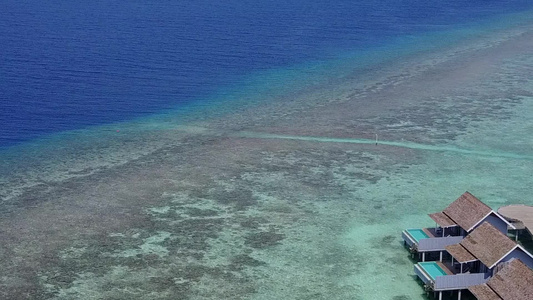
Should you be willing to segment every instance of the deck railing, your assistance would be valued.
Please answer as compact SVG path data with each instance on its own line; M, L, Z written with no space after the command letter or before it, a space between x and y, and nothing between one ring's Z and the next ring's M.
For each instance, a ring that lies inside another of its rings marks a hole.
M420 252L437 251L441 251L445 250L445 247L449 245L457 244L457 243L461 242L464 237L460 236L451 236L447 237L433 238L421 239L418 243L418 251Z
M488 275L483 273L472 273L470 274L461 274L440 276L436 277L434 282L433 289L436 291L453 290L466 289L471 286L480 284L485 283L488 279Z

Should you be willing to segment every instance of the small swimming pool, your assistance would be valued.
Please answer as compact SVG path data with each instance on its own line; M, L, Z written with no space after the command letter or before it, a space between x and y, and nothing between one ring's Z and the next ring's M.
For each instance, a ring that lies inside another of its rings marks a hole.
M407 231L415 240L417 242L421 239L429 238L429 236L421 229L407 229Z
M430 277L431 277L434 281L437 276L443 276L448 274L436 263L438 262L420 262L419 264Z

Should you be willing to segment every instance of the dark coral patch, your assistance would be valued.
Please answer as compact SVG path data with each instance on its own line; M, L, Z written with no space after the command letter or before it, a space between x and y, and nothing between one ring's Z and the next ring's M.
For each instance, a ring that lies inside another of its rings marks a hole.
M257 201L254 196L252 190L241 188L230 191L222 191L218 193L215 197L218 202L222 204L228 205L232 205L238 210L243 210L250 206L257 204Z
M264 232L254 233L247 236L245 240L246 245L257 249L261 249L276 245L277 245L285 238L285 234L281 234L274 232L270 231L268 232Z
M262 261L255 259L252 257L246 254L242 254L236 256L231 259L231 263L228 267L232 270L238 271L236 270L241 270L245 267L255 267L262 266L266 265L266 263Z

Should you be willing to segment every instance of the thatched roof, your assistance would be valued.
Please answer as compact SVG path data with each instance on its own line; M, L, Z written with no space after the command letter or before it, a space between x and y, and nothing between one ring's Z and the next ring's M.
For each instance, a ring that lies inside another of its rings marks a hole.
M514 259L506 266L490 279L487 283L497 294L504 299L533 299L533 271L531 269L518 259Z
M457 226L457 225L455 222L442 212L436 212L438 213L429 214L430 218L431 218L439 225L444 228L448 227Z
M473 286L468 289L476 296L478 300L494 300L492 299L514 300L533 299L533 271L531 269L518 259L512 260L483 285ZM494 298L495 294L498 298Z
M518 229L524 229L522 227L527 229L532 236L533 234L533 206L529 206L523 205L517 204L519 205L511 205L502 207L498 209L498 213L514 223L515 228L518 222Z
M485 284L480 284L482 285L478 285L472 286L468 288L476 298L476 299L481 300L502 300L502 298L487 285Z
M463 239L459 244L462 246L475 257L488 267L490 268L512 250L517 247L517 244L502 233L488 222L484 222L484 223L471 232L468 236Z
M446 251L456 260L461 263L471 262L472 261L476 261L477 259L467 250L460 244L453 244L455 245L450 245L445 247Z
M447 216L456 223L464 229L469 231L476 225L486 216L493 210L474 196L470 192L465 192L456 200L449 205L443 212Z

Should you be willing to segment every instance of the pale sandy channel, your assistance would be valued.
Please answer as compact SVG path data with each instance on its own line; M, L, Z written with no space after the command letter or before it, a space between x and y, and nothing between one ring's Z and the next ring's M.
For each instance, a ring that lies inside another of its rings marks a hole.
M531 194L533 162L533 26L525 24L430 53L425 53L334 80L305 92L283 97L269 104L241 108L233 113L183 124L169 117L152 123L120 124L120 133L112 126L74 138L25 149L21 159L3 160L0 231L0 299L426 299L421 286L415 280L412 261L401 244L400 233L403 228L433 224L425 214L439 210L467 190L495 208L512 203L533 204ZM375 134L379 134L379 145L374 144Z

